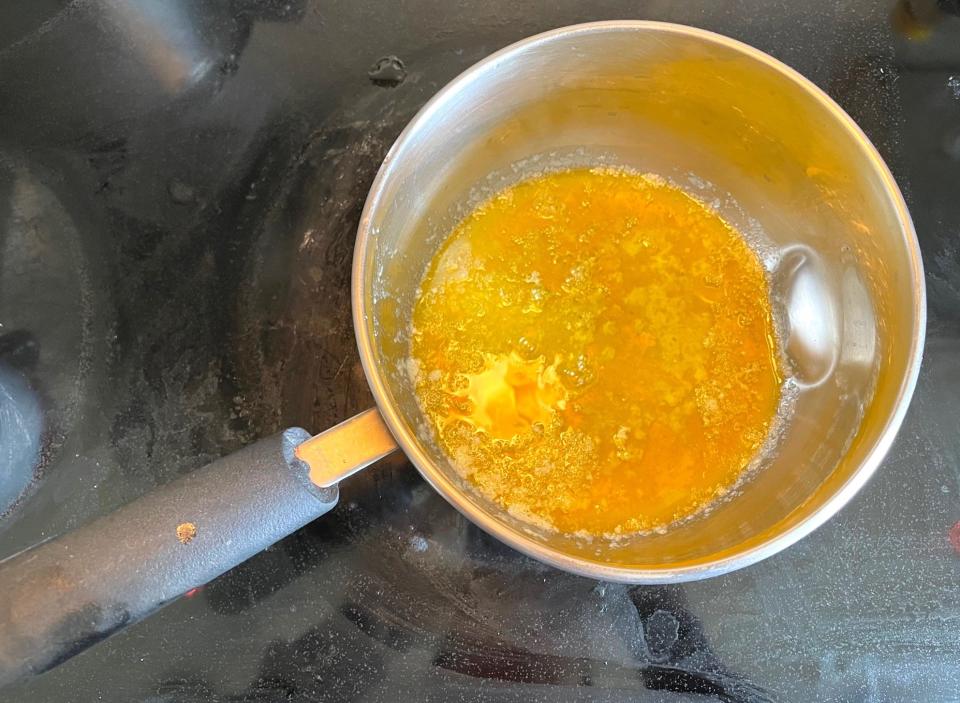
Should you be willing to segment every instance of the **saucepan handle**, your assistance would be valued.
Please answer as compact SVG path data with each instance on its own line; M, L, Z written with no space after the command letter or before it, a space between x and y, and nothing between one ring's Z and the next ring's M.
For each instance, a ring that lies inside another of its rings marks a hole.
M343 453L351 453L367 464L395 448L389 436L372 435L372 444L364 451L357 447L357 425L350 421L313 439L302 429L291 429L252 445L162 487L85 526L0 562L0 686L27 675L41 673L200 585L207 582L333 508L339 496L335 481L321 486L310 480L310 472L347 473ZM306 460L297 456L299 446L308 447ZM340 434L349 440L339 455ZM370 432L370 418L360 423Z

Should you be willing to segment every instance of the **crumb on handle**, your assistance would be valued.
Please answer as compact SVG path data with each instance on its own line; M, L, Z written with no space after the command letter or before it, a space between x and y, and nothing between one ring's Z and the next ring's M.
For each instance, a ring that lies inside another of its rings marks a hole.
M183 522L176 527L176 534L179 541L183 544L189 543L197 535L197 528L195 524L191 522Z

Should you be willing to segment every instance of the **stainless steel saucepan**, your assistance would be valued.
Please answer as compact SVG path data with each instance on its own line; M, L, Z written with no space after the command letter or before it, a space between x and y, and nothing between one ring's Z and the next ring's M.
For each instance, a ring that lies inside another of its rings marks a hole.
M918 374L925 327L925 298L919 249L905 204L887 167L859 128L830 98L796 72L749 46L705 31L663 23L620 21L563 28L524 40L487 58L451 82L421 110L390 150L370 192L359 226L353 268L353 312L359 352L377 407L315 437L290 429L158 489L112 514L0 563L0 683L48 668L228 569L334 507L340 480L400 447L433 487L477 525L523 553L565 570L609 581L659 583L705 578L754 563L791 545L838 511L875 472L903 420ZM704 199L740 230L761 234L798 398L774 457L735 495L701 517L664 532L613 545L589 544L522 523L471 488L432 442L405 370L409 316L426 264L456 220L483 195L536 171L576 163L613 163L665 176Z

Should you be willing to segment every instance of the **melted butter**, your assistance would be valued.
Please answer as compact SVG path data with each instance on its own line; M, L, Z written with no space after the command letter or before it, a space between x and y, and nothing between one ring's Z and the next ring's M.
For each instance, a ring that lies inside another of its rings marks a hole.
M731 488L765 441L779 402L781 380L766 281L761 265L742 237L719 217L680 190L636 174L606 169L581 169L550 174L519 183L484 203L458 225L428 267L413 315L412 354L417 396L443 450L484 495L518 516L563 531L610 536L658 528L697 512Z

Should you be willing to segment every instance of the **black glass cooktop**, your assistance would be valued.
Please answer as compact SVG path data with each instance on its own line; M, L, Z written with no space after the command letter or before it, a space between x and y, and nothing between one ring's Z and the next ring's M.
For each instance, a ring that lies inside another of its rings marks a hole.
M0 7L0 384L20 423L0 417L0 558L70 529L248 442L294 424L317 431L371 404L351 332L348 289L353 238L364 196L389 145L416 110L451 77L498 48L544 29L595 19L646 18L693 24L744 40L798 69L834 97L865 129L897 176L915 219L927 273L929 325L923 369L908 418L888 458L865 490L835 519L783 554L728 576L676 587L631 587L599 583L545 567L492 540L461 518L400 459L346 481L338 509L196 592L43 676L0 692L2 701L226 702L431 700L436 701L954 701L960 699L960 21L953 0L822 3L765 0L665 2L498 0L343 1L37 0ZM30 462L38 435L43 466L34 480Z

